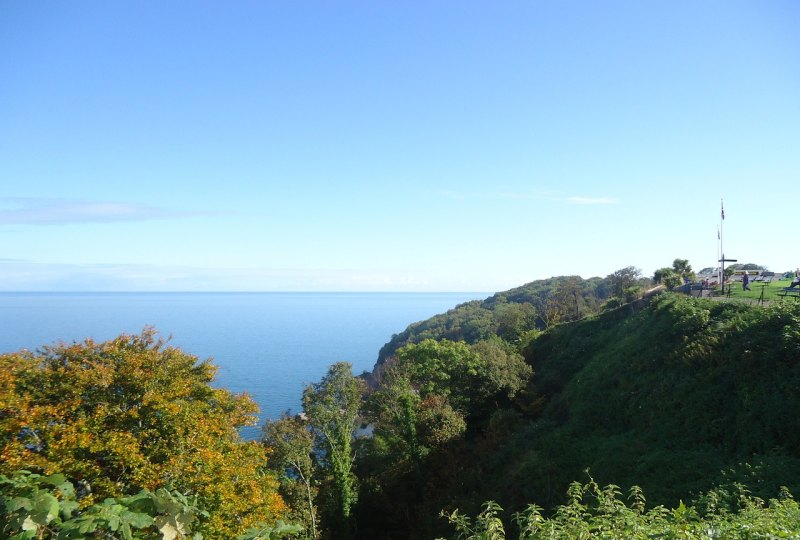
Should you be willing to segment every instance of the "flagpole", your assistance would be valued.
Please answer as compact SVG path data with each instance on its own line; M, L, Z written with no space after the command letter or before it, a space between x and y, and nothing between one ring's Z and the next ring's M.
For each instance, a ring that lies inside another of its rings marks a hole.
M721 285L722 281L720 278L720 261L722 258L722 253L720 253L720 245L719 245L722 240L722 234L717 226L717 279Z
M724 291L724 257L725 259L723 244L723 224L725 216L724 213L724 205L722 197L721 199L721 211L720 216L719 239L719 248L721 256L720 258L721 262L720 269L720 283Z
M722 254L722 258L725 259L725 250L722 246L722 224L725 220L725 206L722 202L722 198L719 201L719 250Z

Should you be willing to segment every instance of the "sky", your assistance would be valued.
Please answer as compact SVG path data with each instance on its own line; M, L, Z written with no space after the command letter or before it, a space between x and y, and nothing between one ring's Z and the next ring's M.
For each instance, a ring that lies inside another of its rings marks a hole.
M793 1L445 1L405 2L239 1L37 2L6 0L0 3L0 291L499 291L554 275L604 276L631 265L648 275L682 257L697 270L716 265L721 208L723 249L726 257L784 272L800 266L797 242L800 176L800 3Z

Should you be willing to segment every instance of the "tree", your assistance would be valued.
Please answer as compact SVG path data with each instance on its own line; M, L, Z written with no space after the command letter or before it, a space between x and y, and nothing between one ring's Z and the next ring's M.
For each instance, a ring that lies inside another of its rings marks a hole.
M466 430L466 422L464 412L455 409L447 396L433 391L444 387L431 386L421 389L423 379L415 379L412 373L413 365L393 359L388 362L377 387L369 396L365 409L367 417L373 427L373 436L365 445L368 455L367 460L372 463L371 469L379 471L372 482L385 488L396 484L399 479L406 478L400 482L412 492L425 489L425 460L431 452L462 436Z
M535 327L536 319L536 310L534 306L528 302L522 303L505 303L498 305L495 311L494 316L497 326L497 334L507 341L512 342L518 341L521 335Z
M565 314L572 313L571 320L578 320L581 316L581 309L585 304L582 287L582 279L576 276L569 276L558 283L552 296L562 305Z
M454 409L469 415L479 415L487 402L491 402L498 397L511 398L526 385L532 373L532 369L512 346L497 337L471 345L461 342L426 340L418 344L410 344L398 350L399 372L409 379L407 383L423 402L430 396L440 396L446 399Z
M544 301L544 305L542 309L542 318L546 327L548 328L561 322L567 312L567 306L563 303L558 298L551 296Z
M417 391L411 383L408 366L391 359L385 366L377 389L370 393L365 406L366 416L373 426L373 447L381 449L382 458L394 468L401 467L410 462L418 471L422 459L429 450L421 445L418 435L418 419L422 401Z
M659 284L664 284L667 288L672 289L680 285L686 281L691 282L696 281L696 275L688 261L689 260L676 258L673 262L671 267L664 267L655 271L653 278L654 283Z
M641 277L641 272L637 267L629 266L618 270L608 276L611 286L613 296L625 299L629 301L634 299L639 290L639 280Z
M301 415L293 416L286 413L278 420L266 423L263 428L264 434L263 443L271 450L269 464L272 469L278 471L281 484L281 493L292 509L299 510L297 518L307 525L311 539L317 538L316 508L314 502L317 491L313 476L314 463L312 457L314 449L314 439L307 422Z
M476 343L470 347L479 357L483 365L478 388L486 400L492 400L499 396L505 398L512 398L519 392L524 389L533 373L531 366L526 363L523 357L500 339L495 338Z
M479 418L498 406L498 401L509 400L526 387L533 370L511 345L496 337L470 346L462 342L426 340L418 344L410 344L398 350L398 357L386 364L377 389L370 394L366 409L368 417L374 426L375 446L382 449L385 459L395 468L409 462L419 469L422 459L433 449L439 447L463 434L466 428L466 417Z
M672 267L675 272L683 278L686 279L694 280L695 274L687 259L674 259Z
M397 351L398 361L408 369L410 380L423 400L432 394L447 397L455 409L468 410L473 394L474 384L482 366L479 356L465 343L446 340L437 341L432 339L427 339L417 344L409 344Z
M356 500L355 477L352 471L354 459L352 444L354 434L358 426L357 422L361 400L365 387L364 381L353 377L351 363L339 362L330 367L327 373L320 382L308 386L303 393L303 407L318 443L324 450L320 454L332 476L337 538L350 536L350 522L351 510Z
M431 395L421 402L417 424L420 444L428 448L438 448L462 436L466 430L466 421L463 414L453 408L445 397L437 395Z
M654 283L658 284L662 284L671 289L681 284L681 277L673 268L665 267L655 271L653 278Z
M0 356L0 474L25 469L46 475L61 473L91 492L83 503L135 494L144 488L152 491L165 486L197 495L199 505L211 513L211 517L197 528L209 537L232 537L258 521L272 522L286 510L273 474L266 469L267 455L264 446L239 439L238 428L255 422L256 405L246 396L210 386L217 368L165 343L151 328L138 335L124 335L106 342L87 341L46 347L36 353L24 351Z

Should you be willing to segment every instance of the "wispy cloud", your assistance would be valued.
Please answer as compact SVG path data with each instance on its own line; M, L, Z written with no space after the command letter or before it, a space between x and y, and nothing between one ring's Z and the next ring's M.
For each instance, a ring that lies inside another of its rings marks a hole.
M145 220L182 217L194 214L170 211L136 203L100 201L88 201L53 198L0 198L0 224L9 225L54 225Z
M609 197L593 197L575 196L564 199L565 203L566 202L577 205L606 205L615 204L618 202L617 199Z

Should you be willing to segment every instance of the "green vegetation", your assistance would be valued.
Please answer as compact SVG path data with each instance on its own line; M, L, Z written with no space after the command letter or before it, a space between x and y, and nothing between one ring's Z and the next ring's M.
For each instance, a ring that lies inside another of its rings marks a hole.
M639 312L630 314L625 309L571 325L560 326L529 345L524 354L537 370L533 380L536 394L544 400L540 414L505 444L495 470L500 478L513 471L529 481L514 503L533 500L548 504L558 502L556 495L588 466L602 482L641 485L657 504L672 504L735 479L748 483L748 465L758 469L754 494L763 498L774 496L782 483L796 492L800 486L797 389L800 385L797 342L794 336L800 320L800 306L783 303L764 308L692 299L681 295L661 295Z
M212 539L345 538L424 539L452 535L460 539L629 537L634 538L800 538L800 510L788 493L800 493L800 304L792 299L758 303L759 286L749 293L701 300L669 291L641 298L649 282L632 266L601 279L553 278L472 302L412 326L387 344L369 386L344 362L333 364L322 379L304 389L302 414L266 423L260 444L240 441L236 429L251 422L255 407L248 398L210 387L214 367L165 344L150 331L105 342L64 345L0 356L0 514L5 523L0 538L207 538ZM666 284L693 274L689 262L678 258L654 276ZM594 477L584 484L573 482L589 469ZM777 292L786 282L767 286Z
M269 466L279 474L281 494L291 509L289 517L293 522L305 524L310 539L318 538L316 497L319 491L315 472L314 453L314 438L307 421L299 416L284 415L278 420L264 424L264 444L271 450Z
M512 512L522 512L532 501L542 506L547 517L566 502L561 494L589 467L599 482L642 487L654 505L679 508L681 499L698 507L705 493L731 492L744 485L756 500L779 497L783 485L796 493L800 488L800 412L797 395L800 390L800 302L777 302L765 307L664 293L646 301L642 300L574 322L560 324L513 343L491 338L511 351L519 351L534 372L526 384L485 406L477 379L464 382L465 373L481 373L465 344L426 341L401 348L395 354L396 360L383 363L388 380L377 379L382 411L394 411L395 429L384 428L388 421L379 416L367 416L375 425L375 437L363 442L363 458L357 465L363 488L356 512L364 537L425 538L448 534L434 517L442 508L460 508L468 514L479 513L483 501L494 500ZM445 397L454 414L466 423L436 445L420 444L420 410L416 401L429 392ZM408 369L411 377L398 386L396 368L415 361L421 366ZM621 275L636 280L634 268ZM417 439L402 439L402 434L417 434ZM416 325L431 332L434 324ZM620 284L618 290L622 295L630 287ZM416 387L413 375L421 376Z
M327 505L329 529L338 538L349 538L352 532L351 510L357 499L356 479L353 473L354 452L352 446L353 436L358 426L357 420L364 388L363 381L353 377L350 363L340 362L333 365L320 382L307 387L303 395L303 407L316 442L322 449L316 453L317 459L322 462L323 468L331 476L331 481L325 485L331 488L327 493L331 503Z
M655 538L748 540L756 538L800 538L800 507L787 491L782 490L778 498L772 499L766 504L762 500L752 497L741 487L733 500L731 494L723 491L714 491L705 496L697 508L685 506L682 502L672 510L659 506L647 510L643 491L634 485L629 491L628 504L621 500L622 492L619 487L612 484L601 488L594 480L583 485L576 482L570 485L567 494L569 502L554 509L550 517L544 516L540 507L533 505L512 516L521 540L567 540L599 538L651 539ZM490 501L474 520L456 511L446 516L456 530L455 540L504 540L506 527L500 516L503 508ZM719 500L729 500L737 509L732 513L726 505L718 505Z
M198 509L195 502L180 493L161 488L153 492L144 489L135 495L106 499L100 502L81 509L81 501L74 484L61 474L43 476L25 471L18 471L9 476L0 475L0 515L4 524L0 530L0 538L21 540L51 538L77 539L86 538L130 539L134 538L149 539L202 538L200 534L192 535L192 528L200 517L208 517L207 513Z
M378 366L393 355L401 346L410 343L417 343L426 339L464 341L471 344L497 336L512 344L531 337L531 332L562 322L577 320L585 316L599 312L603 303L611 297L613 276L585 280L577 276L563 276L533 282L523 286L493 295L485 300L464 303L445 313L411 325L404 331L394 336L379 352ZM638 283L637 278L625 283L632 287Z
M696 281L696 276L687 260L683 259L674 259L672 267L666 267L656 270L653 277L654 284L662 284L671 290L687 281L692 282Z

